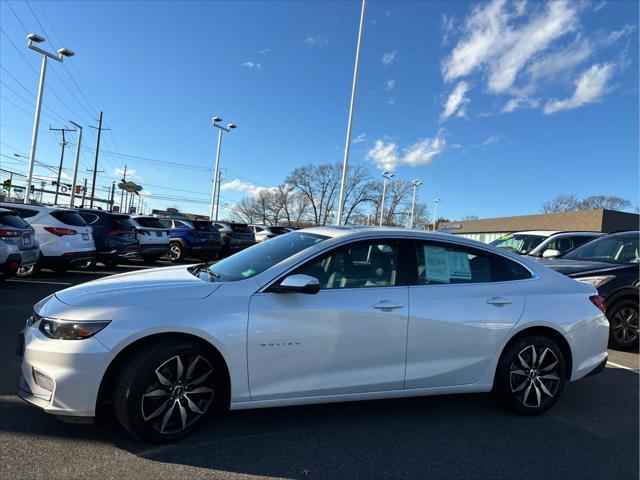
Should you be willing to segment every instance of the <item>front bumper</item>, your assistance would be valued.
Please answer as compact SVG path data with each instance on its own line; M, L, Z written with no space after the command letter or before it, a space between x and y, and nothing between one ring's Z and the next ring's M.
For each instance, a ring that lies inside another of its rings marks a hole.
M18 393L19 397L48 413L65 416L91 417L95 415L95 408L100 381L111 358L111 352L94 337L83 340L55 340L47 338L34 327L26 327L23 332L24 340L20 385ZM44 375L51 380L53 386L50 391L37 383L35 375Z

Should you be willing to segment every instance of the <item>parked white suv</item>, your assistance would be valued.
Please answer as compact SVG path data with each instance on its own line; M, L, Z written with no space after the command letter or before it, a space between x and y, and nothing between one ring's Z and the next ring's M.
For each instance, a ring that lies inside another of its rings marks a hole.
M569 251L602 235L602 233L594 232L538 231L523 231L506 234L490 243L493 246L506 249L521 255L529 255L546 258L559 256Z
M94 259L96 254L95 245L91 233L91 229L77 212L69 208L28 204L0 203L0 207L13 210L34 228L36 238L40 245L40 260L37 268L46 267L60 273L65 271L73 265L83 265Z
M139 251L138 256L148 263L152 263L156 261L163 255L169 255L169 241L170 243L169 231L156 216L135 216L130 218L130 222L135 226L139 245Z

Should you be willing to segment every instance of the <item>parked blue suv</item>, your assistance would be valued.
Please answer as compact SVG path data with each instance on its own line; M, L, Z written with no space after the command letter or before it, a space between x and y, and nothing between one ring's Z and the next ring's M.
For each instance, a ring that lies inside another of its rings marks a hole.
M184 260L188 256L204 260L214 259L218 257L221 251L221 236L213 225L211 221L205 220L195 220L184 217L159 218L163 226L169 230L170 240L170 259L174 262L179 262Z

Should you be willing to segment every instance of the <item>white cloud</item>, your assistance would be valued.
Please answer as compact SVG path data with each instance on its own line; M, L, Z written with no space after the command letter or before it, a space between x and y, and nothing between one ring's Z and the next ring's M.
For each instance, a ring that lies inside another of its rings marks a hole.
M519 108L536 108L539 104L539 100L537 99L525 97L514 97L506 102L500 111L503 113L510 113L514 111Z
M624 37L629 35L637 28L633 25L627 24L621 29L610 32L606 39L604 43L607 45L611 45L615 43Z
M352 141L352 143L361 143L365 141L366 139L366 134L364 133L359 133Z
M395 89L395 86L396 82L394 79L390 79L386 81L386 89L387 91L391 91Z
M394 50L393 51L382 54L381 61L384 66L389 66L393 64L395 60L398 51Z
M259 51L260 54L265 54L271 52L271 49L269 48L264 48Z
M529 90L533 90L537 81L543 78L555 77L565 71L569 71L583 62L591 56L593 52L593 48L590 42L586 40L574 42L565 48L544 56L530 65L527 69L529 80Z
M443 45L447 45L451 36L456 32L456 20L454 15L448 15L445 13L441 15L441 29L443 33L443 37L442 42Z
M392 107L395 105L396 100L393 96L386 101L386 104Z
M465 21L462 38L442 64L442 71L445 81L451 81L464 77L485 66L488 74L487 85L490 92L497 93L505 92L513 86L519 74L528 63L560 37L575 30L577 26L577 12L574 4L559 0L549 2L528 21L523 21L519 18L524 14L526 2L506 2L506 0L492 0L491 2L479 4Z
M607 2L604 0L603 0L593 6L593 11L596 12L600 10L606 6Z
M504 141L505 137L503 135L499 134L500 135L493 135L486 138L482 145L485 146L493 145L501 142Z
M469 85L464 81L460 81L448 97L444 106L444 110L441 115L440 120L443 121L455 114L461 117L465 116L466 105L469 103L469 99L465 96L469 89Z
M594 102L601 98L604 94L609 80L613 73L613 65L609 63L603 64L596 64L592 66L580 76L576 83L576 87L572 96L563 100L550 100L544 107L544 114L552 114L556 112L580 107L588 103Z
M272 190L276 187L269 188L260 186L247 182L243 181L239 179L234 179L234 180L224 183L220 187L221 191L236 191L253 195L255 195L261 191Z
M310 35L305 38L304 43L306 45L309 47L318 47L320 48L326 46L329 42L328 38L325 37L321 35L312 36Z
M369 151L366 156L368 160L372 161L379 169L393 171L399 166L417 166L429 164L435 156L443 152L446 147L446 142L444 138L444 134L441 130L434 138L426 138L422 139L416 143L407 147L403 151L401 156L398 152L398 146L392 142L386 143L382 140L376 140L373 147Z
M262 70L263 68L262 64L260 62L256 62L248 61L241 64L244 67L257 70Z

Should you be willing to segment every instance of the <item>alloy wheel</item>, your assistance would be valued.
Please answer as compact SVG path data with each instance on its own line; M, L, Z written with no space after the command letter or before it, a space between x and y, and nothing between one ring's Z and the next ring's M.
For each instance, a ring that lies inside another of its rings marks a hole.
M511 391L522 405L529 408L539 408L553 399L558 391L561 381L558 371L559 361L555 353L549 347L543 346L528 345L517 354L511 364L509 374L509 379Z
M142 416L144 421L161 434L177 434L187 429L209 410L214 396L214 385L213 366L201 355L177 355L167 360L155 369L152 382L148 385L141 399Z
M181 249L178 245L174 244L170 246L170 252L169 254L170 260L175 261L179 260L181 257L182 252Z
M638 310L630 306L621 308L617 311L611 320L611 332L613 337L621 344L630 344L638 340L639 322L639 315Z

